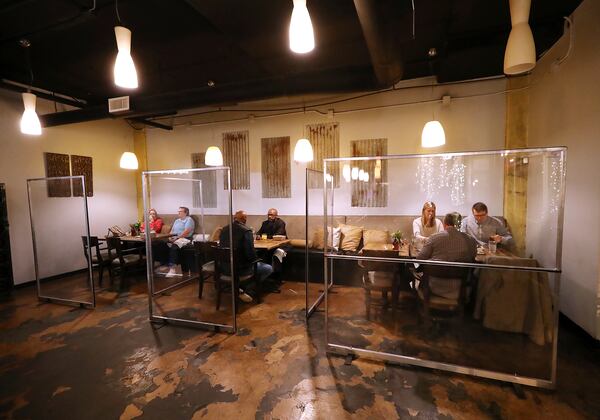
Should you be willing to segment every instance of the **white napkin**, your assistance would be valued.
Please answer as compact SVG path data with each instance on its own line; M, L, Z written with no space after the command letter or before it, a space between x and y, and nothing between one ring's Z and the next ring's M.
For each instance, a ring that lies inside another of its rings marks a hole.
M278 248L274 251L273 256L273 258L277 258L281 264L283 262L283 258L285 258L287 254L283 249L279 248Z

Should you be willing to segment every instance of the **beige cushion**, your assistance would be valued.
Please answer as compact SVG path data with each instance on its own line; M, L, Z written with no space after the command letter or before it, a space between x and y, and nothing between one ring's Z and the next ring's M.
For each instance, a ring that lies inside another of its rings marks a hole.
M363 227L341 224L339 226L341 230L341 249L345 251L356 251L360 243L362 236L363 231Z
M375 230L365 229L363 232L363 243L365 248L368 248L372 247L376 249L377 245L387 244L391 242L390 238L390 234L388 230Z
M292 247L299 248L303 248L307 245L306 244L307 241L303 239L292 239L291 241L290 239L290 244ZM313 242L314 241L310 240L308 242L308 247L311 248L313 247Z
M367 276L363 278L364 283L365 287L372 288L392 288L394 280L394 272L374 271L368 271Z
M325 240L323 232L324 232L322 228L320 230L319 228L314 231L313 236L312 244L314 248L319 249L323 249Z
M215 242L219 241L222 228L221 226L217 226L211 235L208 241Z
M163 226L161 228L161 233L170 233L172 228L173 227L169 224L163 224Z

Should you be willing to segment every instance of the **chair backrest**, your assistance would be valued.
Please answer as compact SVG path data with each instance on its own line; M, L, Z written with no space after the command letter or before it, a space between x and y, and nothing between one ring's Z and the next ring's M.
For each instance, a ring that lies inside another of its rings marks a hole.
M97 236L90 236L90 248L91 248L95 248L96 257L98 261L102 261L102 258L99 247L99 241ZM81 236L83 245L83 249L86 260L88 257L88 251L87 253L88 245L88 237L86 236ZM93 251L90 249L90 255Z
M211 261L215 260L215 252L212 248L217 246L217 242L213 242L209 241L210 242L194 242L194 246L196 254L200 257L199 260L200 265L204 264Z
M437 265L423 265L423 272L428 275L438 278L459 278L463 279L467 277L470 271L470 267L456 267Z
M395 272L398 270L398 264L390 262L366 261L360 261L360 264L365 270L370 271ZM373 250L363 249L362 255L368 257L379 257L388 258L393 255L390 251L378 250ZM396 251L395 255L399 255Z
M230 275L231 272L230 267L230 248L226 247L212 246L211 248L214 253L215 269L215 278L219 280L221 275Z
M107 245L109 257L111 261L118 258L122 265L124 262L122 254L122 244L120 238L116 237L109 237L105 240L107 240Z

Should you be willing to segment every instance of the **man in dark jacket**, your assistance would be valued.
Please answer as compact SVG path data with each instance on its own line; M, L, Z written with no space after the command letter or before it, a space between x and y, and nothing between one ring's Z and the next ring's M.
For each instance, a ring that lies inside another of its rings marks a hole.
M261 227L257 233L259 235L266 234L270 240L274 235L284 235L287 239L286 229L286 225L284 221L278 217L278 212L276 208L272 208L268 210L268 219L262 223Z
M252 274L253 263L257 258L256 252L254 246L254 240L251 229L246 226L247 216L243 210L240 210L235 213L232 231L232 235L235 263L240 277L247 275ZM258 262L256 268L256 275L261 283L273 272L272 266L262 262ZM230 225L226 225L222 230L220 236L220 247L229 247L230 241ZM253 298L244 292L249 284L245 284L240 291L240 299L245 302L251 302Z

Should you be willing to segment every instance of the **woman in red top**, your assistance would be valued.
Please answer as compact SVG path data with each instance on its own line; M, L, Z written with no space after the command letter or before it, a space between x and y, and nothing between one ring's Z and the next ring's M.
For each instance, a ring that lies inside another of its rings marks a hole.
M162 218L159 217L155 209L151 208L149 211L149 222L151 230L155 232L156 233L161 233L161 230L164 223L163 222ZM144 228L144 224L142 224L141 226L141 230L143 233L145 226Z

